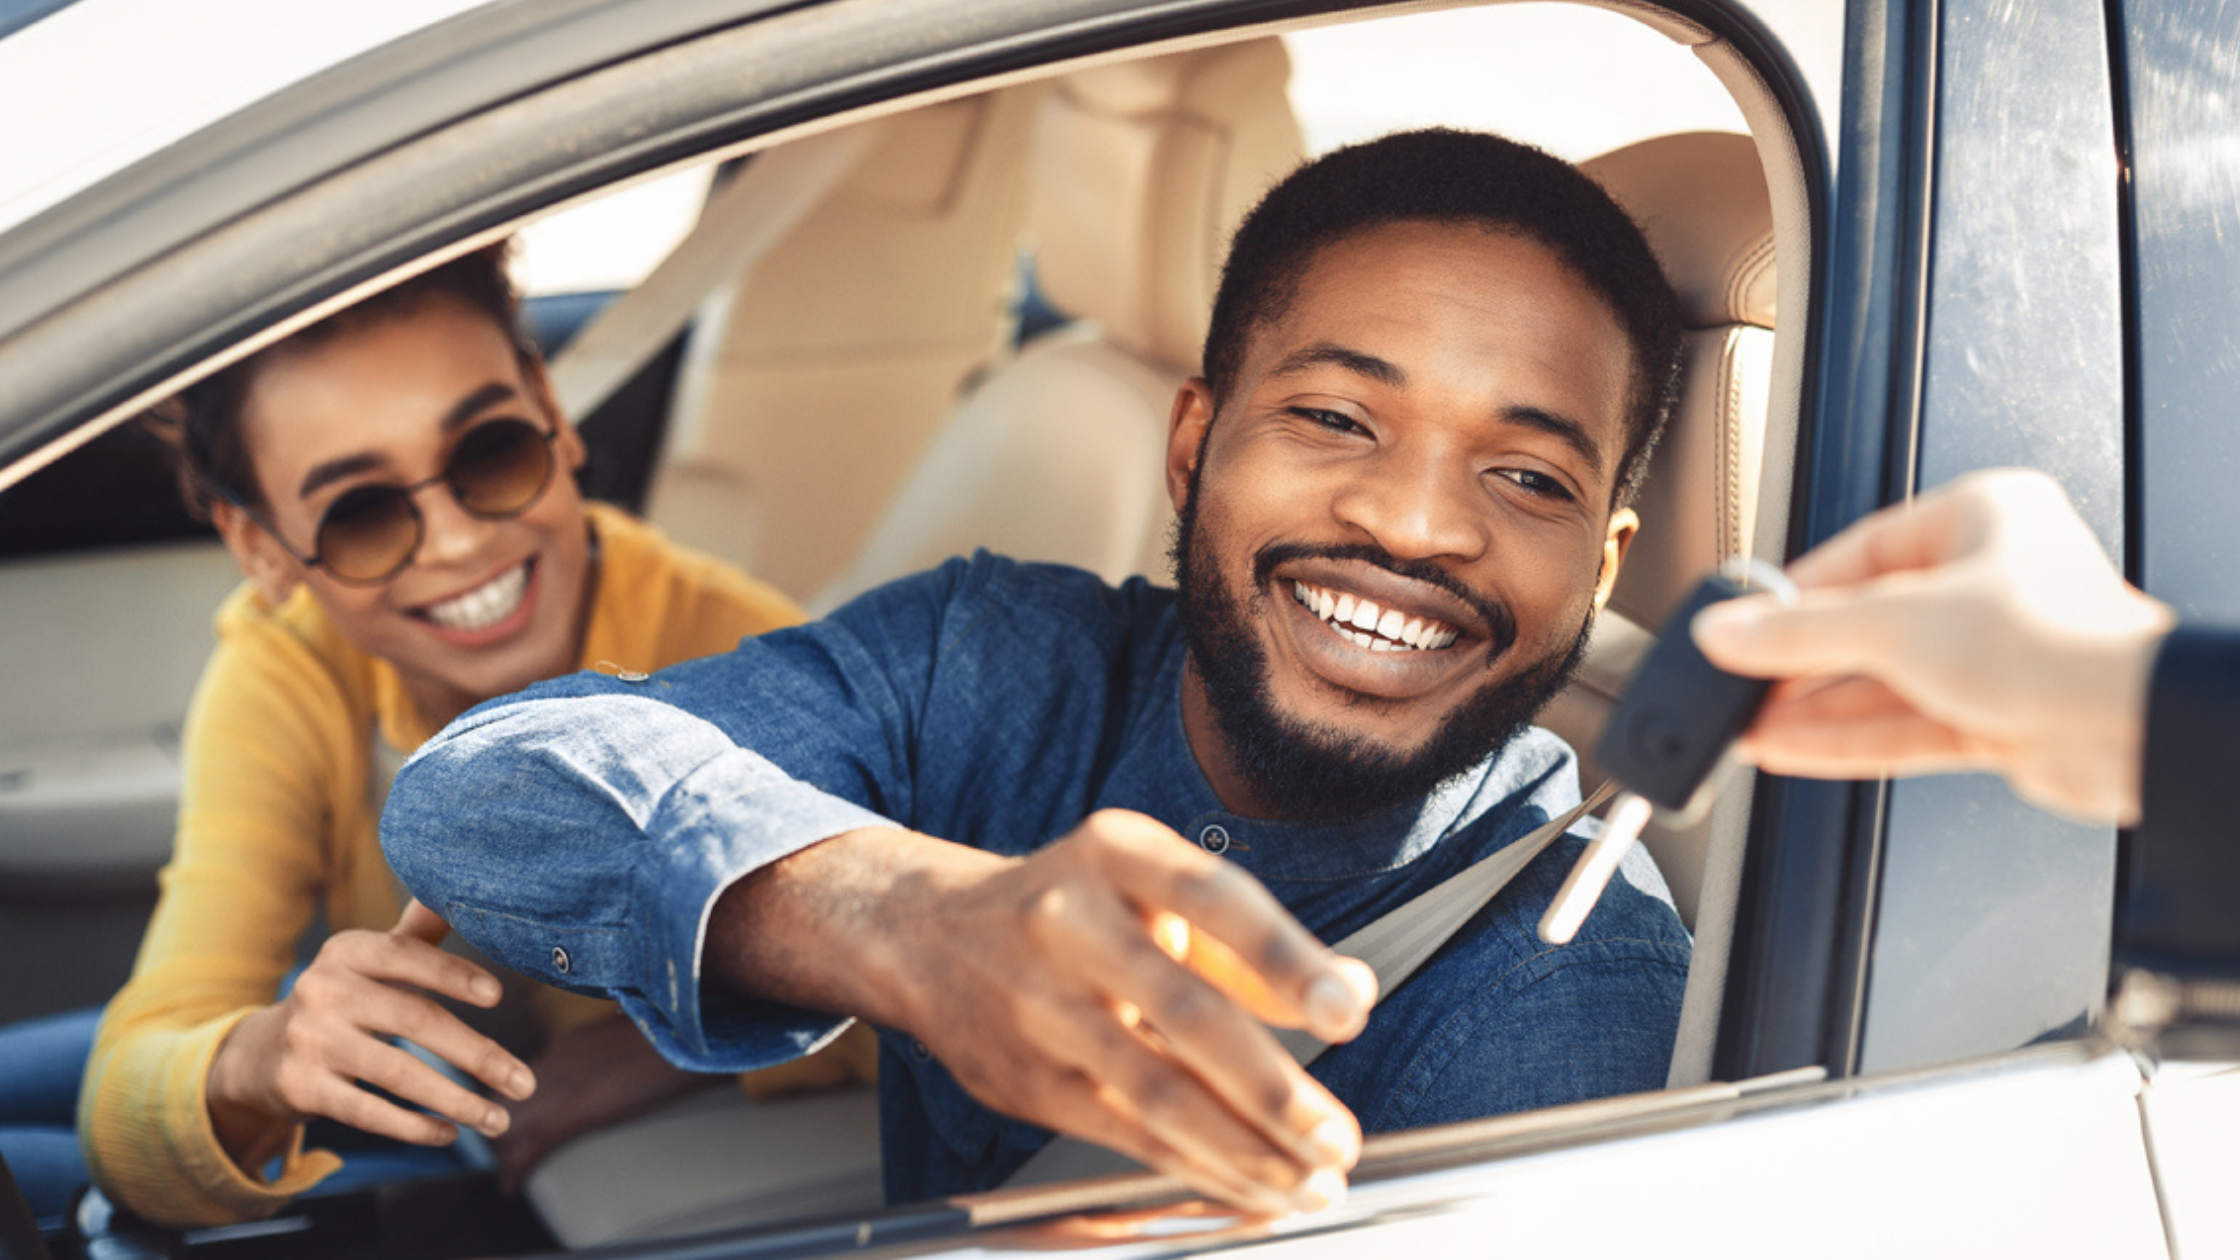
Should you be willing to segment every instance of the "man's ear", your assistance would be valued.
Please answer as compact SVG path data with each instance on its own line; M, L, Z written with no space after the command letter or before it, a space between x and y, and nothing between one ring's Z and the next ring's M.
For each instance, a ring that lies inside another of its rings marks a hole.
M1191 377L1178 391L1170 418L1170 433L1166 461L1166 474L1171 504L1178 514L1183 510L1198 458L1214 416L1215 406L1210 388L1203 378Z
M212 505L212 520L221 538L242 572L269 605L277 608L303 579L303 567L266 530L245 512L231 503L221 501Z
M1601 563L1597 578L1594 605L1598 613L1603 610L1614 589L1625 556L1640 526L1639 518L1632 508L1614 509L1608 523Z

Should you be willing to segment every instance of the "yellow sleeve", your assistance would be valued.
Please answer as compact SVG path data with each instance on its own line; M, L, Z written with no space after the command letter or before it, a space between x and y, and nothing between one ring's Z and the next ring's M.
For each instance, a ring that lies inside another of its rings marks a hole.
M349 706L336 679L311 650L268 617L244 617L238 595L221 620L221 641L200 682L183 732L181 810L174 854L162 874L159 900L128 983L106 1010L81 1093L79 1131L95 1179L110 1195L151 1220L178 1225L223 1223L268 1215L341 1165L331 1152L302 1153L299 1128L276 1181L237 1167L216 1140L204 1097L209 1065L239 1019L272 1002L328 881L336 785L350 770Z

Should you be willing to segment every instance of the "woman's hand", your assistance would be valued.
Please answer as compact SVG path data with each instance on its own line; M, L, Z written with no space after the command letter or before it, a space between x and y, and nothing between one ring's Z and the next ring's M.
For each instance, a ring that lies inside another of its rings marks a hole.
M396 1036L412 1041L511 1100L528 1099L536 1085L528 1067L426 995L437 994L481 1007L495 1006L502 992L496 978L474 963L438 949L449 925L415 899L389 932L346 931L329 938L285 999L242 1020L219 1048L208 1074L206 1101L219 1141L241 1167L253 1169L281 1151L293 1124L323 1116L371 1133L430 1147L454 1141L461 1123L495 1139L510 1125L507 1109L457 1084L386 1039ZM419 1114L377 1097L369 1085L436 1114Z

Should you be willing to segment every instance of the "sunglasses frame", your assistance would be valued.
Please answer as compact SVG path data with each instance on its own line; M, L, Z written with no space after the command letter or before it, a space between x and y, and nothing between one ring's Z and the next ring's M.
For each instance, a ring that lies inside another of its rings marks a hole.
M375 587L390 581L412 564L426 538L426 521L417 504L419 492L440 484L445 486L460 509L479 521L501 521L516 518L535 506L550 488L560 465L551 450L562 430L558 424L545 429L522 417L500 417L472 426L458 438L437 475L408 485L379 487L399 492L414 523L415 534L412 544L394 566L376 577L353 577L336 571L326 559L324 545L308 555L296 549L266 517L226 486L212 484L211 489L223 500L249 517L295 560L308 567L325 569L331 580L353 587ZM539 433L545 456L545 472L535 491L516 507L503 512L487 513L470 506L450 479L458 451L476 430L502 424L516 424ZM335 504L330 503L315 525L313 537L316 546Z

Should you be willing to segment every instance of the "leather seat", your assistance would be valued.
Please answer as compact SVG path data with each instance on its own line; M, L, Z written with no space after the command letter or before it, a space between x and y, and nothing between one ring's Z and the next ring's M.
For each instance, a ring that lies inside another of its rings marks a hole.
M991 374L956 411L878 523L856 563L814 602L821 610L873 586L982 546L1023 559L1072 563L1115 581L1137 572L1164 575L1170 509L1163 479L1163 455L1176 389L1195 373L1228 236L1260 194L1302 160L1303 144L1286 95L1290 61L1279 40L1267 39L1078 72L1057 81L1040 106L1031 151L1027 223L1042 291L1077 324L1036 341Z
M917 464L968 384L1010 342L1009 300L1024 217L1027 143L1044 84L1026 84L878 119L874 147L804 220L701 309L680 376L676 407L646 514L676 540L731 560L800 599L823 587L856 553L875 516Z

